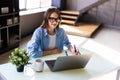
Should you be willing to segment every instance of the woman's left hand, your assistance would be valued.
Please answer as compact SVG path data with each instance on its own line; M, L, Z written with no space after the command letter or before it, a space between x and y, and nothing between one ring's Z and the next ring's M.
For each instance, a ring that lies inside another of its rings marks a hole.
M77 55L81 54L80 53L78 49L76 47L75 51L74 48L71 46L70 45L68 49L72 54Z
M77 48L75 52L74 50L74 54L76 55L79 55L80 53L78 49Z

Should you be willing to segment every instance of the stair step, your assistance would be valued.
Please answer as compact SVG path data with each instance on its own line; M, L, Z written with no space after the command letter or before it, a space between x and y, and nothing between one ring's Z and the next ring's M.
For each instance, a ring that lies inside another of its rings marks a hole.
M62 24L59 26L62 28L66 31L67 34L79 36L90 37L92 37L95 33L97 29L98 31L98 27L99 29L101 24L99 23L80 23L80 25L76 27L77 26L72 25Z
M74 16L68 15L61 15L62 18L73 19L77 19L78 16Z
M68 14L75 15L79 15L79 11L71 10L64 10L66 11L61 11L62 14Z
M75 23L75 21L69 20L64 20L62 19L61 23L74 25Z

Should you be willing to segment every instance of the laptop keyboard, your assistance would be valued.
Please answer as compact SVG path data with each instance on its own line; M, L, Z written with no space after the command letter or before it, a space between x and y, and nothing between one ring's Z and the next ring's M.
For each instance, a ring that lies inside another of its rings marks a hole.
M46 63L49 67L50 68L52 69L54 65L56 60L49 60L45 61Z

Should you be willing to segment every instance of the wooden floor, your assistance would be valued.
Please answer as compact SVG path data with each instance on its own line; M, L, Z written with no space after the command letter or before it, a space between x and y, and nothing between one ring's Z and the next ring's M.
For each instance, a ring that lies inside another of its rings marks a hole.
M61 24L61 26L60 27L64 29L68 35L69 34L74 35L87 37L91 37L94 33L100 26L100 24L98 23L79 23L79 26L68 25L66 24Z

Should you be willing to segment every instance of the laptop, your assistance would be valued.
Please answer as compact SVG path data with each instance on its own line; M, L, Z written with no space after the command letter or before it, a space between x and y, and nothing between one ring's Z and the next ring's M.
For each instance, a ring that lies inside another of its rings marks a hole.
M69 56L61 56L56 59L57 60L47 60L45 61L48 66L49 67L51 71L55 72L56 71L60 71L72 69L84 68L88 62L91 56L92 55L85 54L83 55Z

